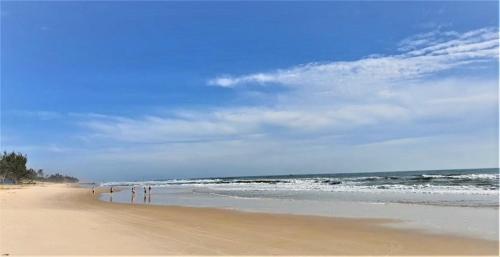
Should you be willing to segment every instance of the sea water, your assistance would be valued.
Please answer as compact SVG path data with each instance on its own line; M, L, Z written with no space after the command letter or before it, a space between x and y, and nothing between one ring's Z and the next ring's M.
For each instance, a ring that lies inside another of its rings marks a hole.
M498 240L499 174L499 169L469 169L465 170L448 170L359 173L287 175L273 176L208 178L109 182L100 184L105 187L112 186L122 188L120 192L113 194L113 202L140 204L179 205L184 206L225 208L246 211L361 218L379 218L402 221L391 225L433 232ZM152 186L152 192L144 195L142 189ZM102 194L101 200L110 200L109 194ZM130 191L132 186L136 187L136 193L133 198Z

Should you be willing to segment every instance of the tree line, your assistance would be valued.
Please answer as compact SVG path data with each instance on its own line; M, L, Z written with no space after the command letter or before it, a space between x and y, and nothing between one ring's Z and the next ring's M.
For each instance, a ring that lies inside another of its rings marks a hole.
M78 182L78 179L74 177L63 175L59 173L51 174L44 174L44 171L41 169L35 170L26 166L28 160L27 156L20 153L16 153L14 152L8 153L4 151L1 156L0 163L0 182L8 181L9 180L14 183L18 183L40 181L48 182L65 183L74 183Z

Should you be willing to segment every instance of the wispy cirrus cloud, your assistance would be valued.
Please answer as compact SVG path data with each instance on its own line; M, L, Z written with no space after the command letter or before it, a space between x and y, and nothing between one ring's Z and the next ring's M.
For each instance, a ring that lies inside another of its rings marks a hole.
M435 31L428 33L416 35L401 41L398 49L403 51L402 54L361 59L356 61L345 62L311 63L290 68L273 71L235 76L219 76L208 81L209 85L224 87L234 87L247 84L258 84L263 85L273 83L294 87L300 86L327 88L354 87L354 84L365 83L373 84L374 80L387 82L398 81L420 78L423 76L452 69L463 65L498 59L498 28L484 28L460 34L454 31L442 32Z

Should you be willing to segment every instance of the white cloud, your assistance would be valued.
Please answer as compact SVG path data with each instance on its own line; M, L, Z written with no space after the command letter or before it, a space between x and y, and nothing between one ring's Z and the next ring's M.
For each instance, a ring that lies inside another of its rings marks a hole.
M95 138L108 139L120 142L139 143L171 143L209 141L253 140L257 134L273 141L277 137L289 136L289 140L303 136L313 137L317 134L343 135L349 137L349 130L362 128L369 132L371 128L393 127L413 133L412 127L426 126L425 120L430 119L445 120L444 126L453 127L454 123L447 124L450 118L459 121L463 124L473 123L480 119L490 119L498 103L496 81L486 80L456 80L451 79L422 83L409 83L386 92L380 92L369 99L347 102L328 101L323 97L315 97L318 101L299 104L293 97L275 107L243 107L221 108L209 110L183 111L173 112L166 116L150 116L135 118L101 116L91 115L82 124L91 130Z
M465 115L476 115L466 118L463 122L488 115L495 111L494 106L498 104L497 79L482 79L459 76L426 78L467 63L471 67L485 60L498 60L498 31L489 27L464 33L436 31L419 35L403 40L399 48L412 49L397 56L372 57L350 62L313 63L266 73L259 73L240 76L225 76L212 79L208 84L226 87L234 87L245 84L259 84L264 86L271 82L290 87L291 91L277 93L280 99L265 106L248 106L172 112L167 116L150 116L134 118L92 115L83 125L92 130L95 137L138 143L218 141L251 138L257 135L266 135L270 139L288 134L293 141L294 135L314 137L315 133L336 135L345 134L351 129L390 126L412 131L411 126L425 126L425 119L458 119Z
M339 88L348 86L352 87L356 84L373 84L373 80L387 82L398 81L419 78L423 76L451 69L461 65L474 63L489 60L498 59L498 30L494 28L484 28L460 34L455 32L434 32L403 40L399 48L409 50L398 55L367 58L349 62L311 63L287 69L282 69L270 72L235 76L226 75L217 77L208 81L209 85L225 87L234 87L246 84L263 84L274 83L292 87Z

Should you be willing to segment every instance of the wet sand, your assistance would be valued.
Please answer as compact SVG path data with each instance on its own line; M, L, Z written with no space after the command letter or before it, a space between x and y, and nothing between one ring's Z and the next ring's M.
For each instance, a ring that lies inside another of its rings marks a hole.
M410 230L395 229L380 225L389 222L396 222L387 220L352 219L276 214L250 213L218 209L122 204L99 201L89 190L75 186L47 184L47 185L3 187L0 191L0 254L18 255L22 254L35 255L499 255L499 242L450 236L426 234Z

